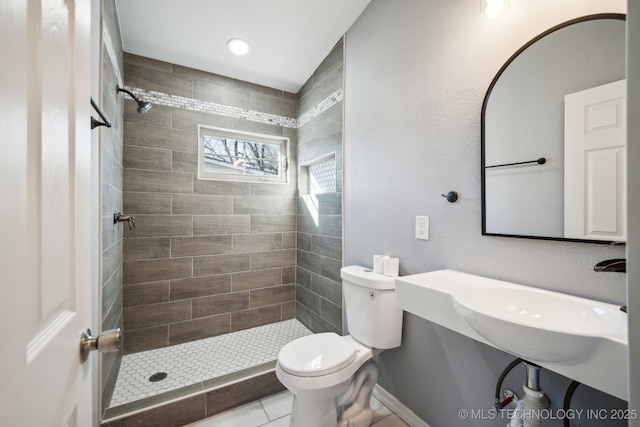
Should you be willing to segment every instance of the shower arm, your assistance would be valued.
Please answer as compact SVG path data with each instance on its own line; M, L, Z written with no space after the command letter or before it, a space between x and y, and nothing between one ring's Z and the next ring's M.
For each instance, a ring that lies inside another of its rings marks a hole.
M126 93L137 102L139 103L140 101L132 92L128 90L123 88L117 87L117 92L124 92Z

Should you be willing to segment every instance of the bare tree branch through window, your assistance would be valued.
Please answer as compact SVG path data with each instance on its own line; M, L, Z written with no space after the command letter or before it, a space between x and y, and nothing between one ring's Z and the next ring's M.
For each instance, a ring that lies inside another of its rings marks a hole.
M268 176L280 176L282 163L281 158L282 145L278 143L271 143L228 138L211 135L204 135L203 139L204 149L204 159L206 164L229 168L229 173Z

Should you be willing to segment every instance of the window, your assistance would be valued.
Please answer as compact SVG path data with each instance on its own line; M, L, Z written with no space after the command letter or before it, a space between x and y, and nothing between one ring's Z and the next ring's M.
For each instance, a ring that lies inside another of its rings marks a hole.
M286 183L288 178L287 165L289 142L288 138L237 131L199 125L198 178L203 179L265 182Z

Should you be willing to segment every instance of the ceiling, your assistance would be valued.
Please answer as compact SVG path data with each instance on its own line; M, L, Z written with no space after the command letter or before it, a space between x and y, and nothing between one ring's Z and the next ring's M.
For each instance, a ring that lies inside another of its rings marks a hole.
M124 51L130 53L202 70L286 91L296 93L306 81L340 38L346 32L371 0L116 0ZM231 38L241 38L249 43L251 50L246 56L235 56L228 51L226 45Z

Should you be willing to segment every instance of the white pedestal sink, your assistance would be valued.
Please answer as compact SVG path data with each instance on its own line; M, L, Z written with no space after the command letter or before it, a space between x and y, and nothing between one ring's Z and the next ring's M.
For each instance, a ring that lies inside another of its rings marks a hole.
M432 272L400 277L396 281L396 289L399 306L404 310L578 381L623 399L627 400L627 371L628 349L627 316L615 305L450 270Z

